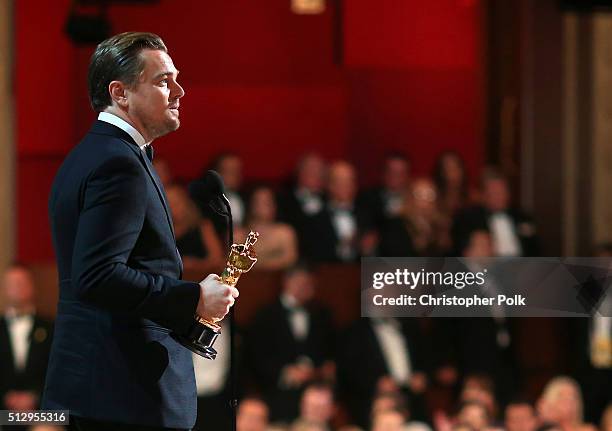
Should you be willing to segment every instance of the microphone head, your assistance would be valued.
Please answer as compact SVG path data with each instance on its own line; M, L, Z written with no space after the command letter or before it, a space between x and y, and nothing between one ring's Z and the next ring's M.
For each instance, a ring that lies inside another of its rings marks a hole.
M224 195L225 190L223 181L220 175L215 170L208 170L203 179L191 182L188 187L189 194L194 201L205 203L216 197L220 197Z

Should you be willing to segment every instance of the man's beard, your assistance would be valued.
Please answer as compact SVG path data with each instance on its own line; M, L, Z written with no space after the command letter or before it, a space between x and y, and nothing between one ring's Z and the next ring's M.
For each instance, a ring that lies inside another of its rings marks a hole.
M180 122L179 118L171 118L165 117L164 122L160 124L151 122L146 124L151 136L156 139L177 130L180 126Z

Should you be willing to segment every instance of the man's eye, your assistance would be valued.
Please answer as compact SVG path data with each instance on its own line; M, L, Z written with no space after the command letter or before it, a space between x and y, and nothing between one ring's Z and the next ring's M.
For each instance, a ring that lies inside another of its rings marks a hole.
M164 86L166 86L168 84L168 80L167 79L163 79L165 80L160 81L159 85Z

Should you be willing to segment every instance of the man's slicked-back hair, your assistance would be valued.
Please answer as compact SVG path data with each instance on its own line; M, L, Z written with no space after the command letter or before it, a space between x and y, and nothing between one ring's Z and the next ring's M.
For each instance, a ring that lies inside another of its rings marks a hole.
M144 62L139 54L146 49L167 51L165 44L160 37L152 33L140 32L125 32L114 36L100 43L91 57L88 74L88 90L91 105L95 112L100 112L112 104L108 86L113 81L121 81L128 87L134 86L144 68Z

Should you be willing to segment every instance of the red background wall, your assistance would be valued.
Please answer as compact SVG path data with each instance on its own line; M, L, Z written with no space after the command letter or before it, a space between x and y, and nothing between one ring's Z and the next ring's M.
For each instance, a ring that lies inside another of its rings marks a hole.
M175 173L184 179L196 176L215 153L230 149L244 157L246 179L280 180L288 175L301 152L314 149L330 159L346 157L357 165L362 183L375 182L384 152L400 148L412 157L416 176L429 173L438 152L452 147L462 154L473 177L482 163L484 142L483 0L439 0L425 3L415 0L345 0L340 11L328 0L325 14L305 17L291 13L289 0L252 1L248 0L163 0L151 6L111 6L109 13L114 32L138 30L161 34L180 73L180 82L187 91L181 107L181 129L155 143L157 153L168 160ZM53 176L64 156L87 130L94 117L88 103L86 91L86 69L93 47L75 47L62 32L71 0L37 1L16 1L16 98L18 162L18 259L29 262L53 259L46 207L47 197Z

